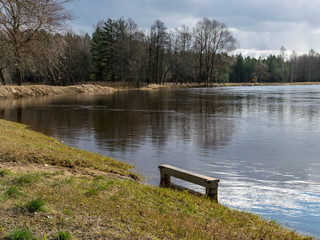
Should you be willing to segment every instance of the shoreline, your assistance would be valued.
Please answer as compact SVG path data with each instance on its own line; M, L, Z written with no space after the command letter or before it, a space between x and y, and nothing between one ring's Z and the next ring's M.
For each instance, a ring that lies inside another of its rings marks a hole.
M72 94L111 94L118 91L135 90L147 91L150 90L165 90L187 88L203 88L226 87L237 87L260 86L284 86L307 85L320 85L320 82L306 82L284 83L213 83L208 85L203 83L200 84L196 83L188 84L190 83L177 83L151 84L137 88L124 83L96 82L90 82L85 84L70 86L62 86L40 85L28 85L18 86L12 85L0 86L0 100L13 98L16 99L28 97L55 96L59 95Z

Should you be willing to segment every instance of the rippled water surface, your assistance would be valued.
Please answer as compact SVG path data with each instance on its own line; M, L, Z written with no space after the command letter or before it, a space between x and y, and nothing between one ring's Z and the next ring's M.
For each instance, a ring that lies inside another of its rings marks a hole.
M230 207L260 214L265 217L274 219L286 226L294 228L300 232L320 236L320 86L269 86L267 87L241 87L198 89L188 89L160 91L140 91L120 92L113 95L99 96L77 96L0 101L0 117L30 125L31 128L56 138L68 145L101 153L135 165L137 171L146 177L148 182L155 185L159 183L158 165L165 163L220 179L219 192L219 202Z

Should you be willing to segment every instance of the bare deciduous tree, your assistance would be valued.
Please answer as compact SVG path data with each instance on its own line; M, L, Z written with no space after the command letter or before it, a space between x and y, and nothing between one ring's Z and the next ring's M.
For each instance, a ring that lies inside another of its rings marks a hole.
M195 39L195 48L199 55L199 79L204 77L206 81L211 81L214 75L214 65L218 63L219 58L217 57L220 55L227 54L236 49L237 42L236 41L224 23L221 23L215 20L210 21L209 19L203 17L203 20L197 23L197 25L194 31ZM204 64L204 72L201 72Z
M3 35L1 39L0 45L8 50L8 54L11 55L16 70L15 79L18 85L22 85L22 71L24 66L28 66L30 62L34 62L35 61L34 57L39 50L37 46L44 40L43 35L47 38L53 35L62 29L66 20L70 19L71 15L64 9L64 4L72 0L0 0L0 30ZM52 56L43 52L41 53L47 56ZM41 31L45 31L47 34L41 34ZM40 50L42 51L46 51L46 47Z
M165 52L165 48L167 47L168 43L168 34L167 34L165 25L162 21L158 20L156 20L152 26L150 32L150 45L149 43L150 53L149 57L150 59L150 70L152 78L157 83L161 83L163 75L163 64Z

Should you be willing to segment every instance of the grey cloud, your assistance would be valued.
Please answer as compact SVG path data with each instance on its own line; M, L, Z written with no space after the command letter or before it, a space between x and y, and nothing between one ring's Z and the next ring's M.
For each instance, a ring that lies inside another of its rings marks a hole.
M233 30L233 34L239 40L241 48L252 49L256 49L262 51L269 50L276 51L283 45L288 49L293 49L299 52L306 51L311 48L320 50L319 31L320 14L317 12L320 6L320 0L308 1L292 0L195 0L82 0L77 0L74 3L74 11L78 16L78 20L74 25L78 28L82 27L86 31L93 32L93 26L100 20L105 20L108 18L117 19L121 17L134 19L137 23L139 27L149 29L155 20L159 19L164 22L168 29L178 27L184 24L192 28L198 20L204 17L226 23L229 28Z

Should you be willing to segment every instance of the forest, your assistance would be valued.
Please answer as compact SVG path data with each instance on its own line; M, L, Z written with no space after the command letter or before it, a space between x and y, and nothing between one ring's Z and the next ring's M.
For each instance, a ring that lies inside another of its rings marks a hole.
M64 5L70 0L30 0L26 1L14 0L0 0L0 80L2 85L11 84L21 85L25 82L39 84L62 85L70 85L93 81L106 82L121 82L137 86L152 83L160 84L168 82L175 83L197 83L250 82L253 75L257 78L259 82L307 82L320 81L320 54L311 49L308 54L298 55L294 52L288 58L285 47L281 47L278 55L271 55L266 58L243 57L240 53L235 56L234 52L240 45L225 24L205 17L196 24L193 28L183 25L174 29L168 29L161 20L157 20L147 29L139 28L133 19L109 19L98 22L91 37L88 33L77 34L65 28L66 23L73 17L65 10Z

